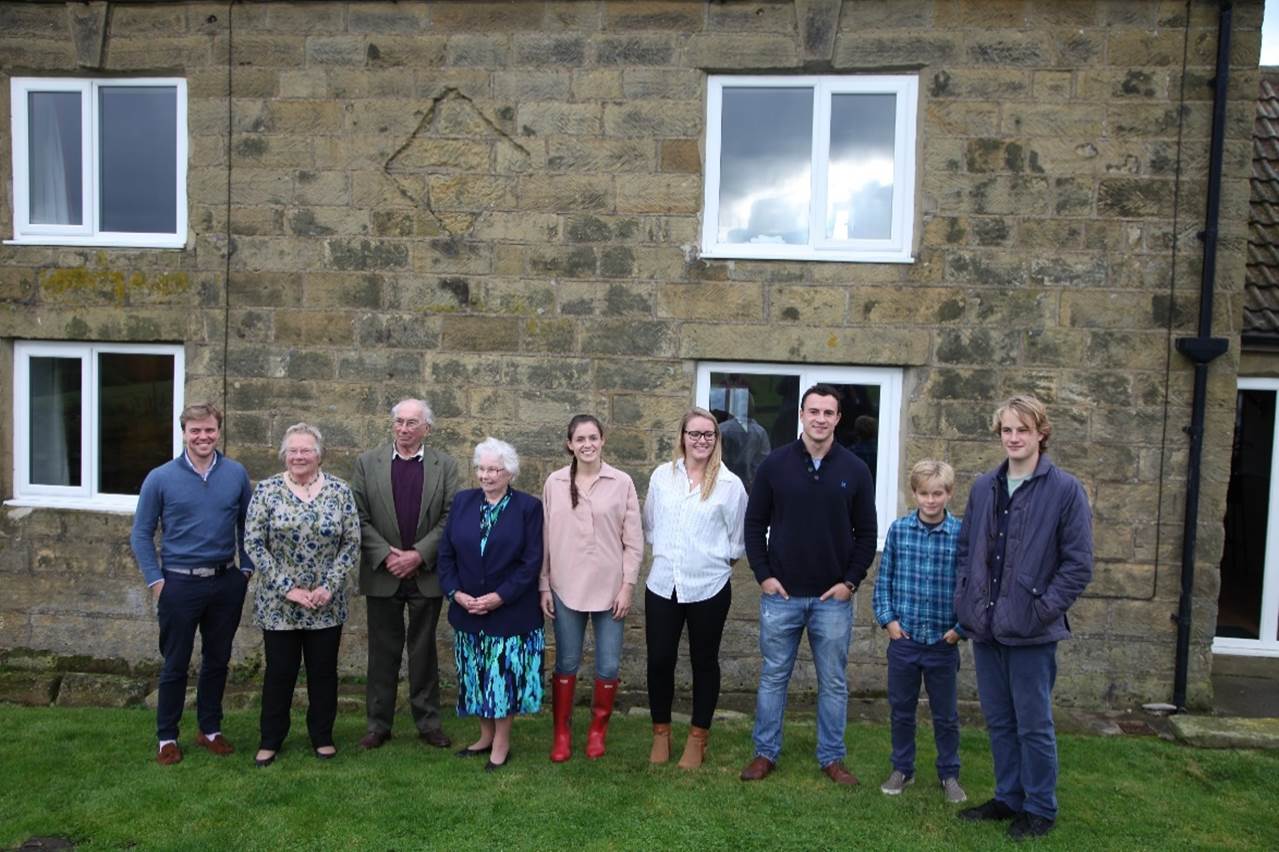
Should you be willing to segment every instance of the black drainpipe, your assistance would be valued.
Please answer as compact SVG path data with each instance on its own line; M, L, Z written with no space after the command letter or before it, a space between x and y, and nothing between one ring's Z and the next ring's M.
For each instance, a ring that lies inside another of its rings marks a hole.
M1204 244L1200 296L1198 337L1180 337L1175 341L1176 349L1194 364L1194 391L1190 426L1186 430L1190 438L1183 533L1181 584L1179 607L1176 617L1177 635L1173 704L1180 711L1184 710L1186 702L1201 470L1201 462L1206 404L1207 371L1209 363L1228 350L1228 340L1211 336L1224 134L1232 20L1232 2L1223 2L1220 7L1216 73L1211 83L1215 87L1205 228L1199 235Z

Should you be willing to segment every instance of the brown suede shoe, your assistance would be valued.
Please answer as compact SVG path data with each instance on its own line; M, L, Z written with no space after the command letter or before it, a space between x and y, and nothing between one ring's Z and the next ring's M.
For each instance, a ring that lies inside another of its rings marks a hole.
M156 761L159 765L165 766L177 764L182 761L183 757L182 753L179 747L176 743L168 743L159 749L157 754Z
M211 739L205 736L202 732L198 732L195 742L196 745L201 747L218 756L226 756L234 753L234 748L223 735L219 735Z
M742 771L740 777L744 781L756 781L764 779L772 772L775 767L774 762L762 756L756 756Z
M380 747L390 740L392 735L390 731L370 731L360 740L359 744L362 749L369 750L375 749Z
M841 760L836 760L822 768L822 772L835 783L842 785L851 786L859 784L859 781L856 776L845 768Z
M446 749L452 746L452 741L442 729L433 729L419 734L419 738L428 745L438 748Z

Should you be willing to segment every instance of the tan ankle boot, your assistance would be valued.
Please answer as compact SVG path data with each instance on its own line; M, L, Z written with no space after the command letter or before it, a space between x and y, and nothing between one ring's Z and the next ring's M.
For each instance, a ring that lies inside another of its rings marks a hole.
M700 768L704 761L708 743L709 730L694 726L690 728L689 733L682 756L678 764L680 768L689 770Z
M653 724L653 740L649 760L651 764L664 764L669 761L671 749L671 724Z

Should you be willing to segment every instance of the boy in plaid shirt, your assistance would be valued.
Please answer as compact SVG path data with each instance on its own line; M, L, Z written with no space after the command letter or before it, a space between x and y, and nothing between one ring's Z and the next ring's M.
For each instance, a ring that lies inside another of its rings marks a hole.
M927 689L937 752L936 769L947 802L964 802L967 797L959 783L959 724L957 702L958 642L962 639L953 604L960 521L946 510L954 488L954 470L944 462L925 459L911 468L910 483L918 509L892 523L886 539L872 596L875 619L888 633L888 696L891 708L892 772L880 788L887 795L898 795L914 781L916 719L921 680Z

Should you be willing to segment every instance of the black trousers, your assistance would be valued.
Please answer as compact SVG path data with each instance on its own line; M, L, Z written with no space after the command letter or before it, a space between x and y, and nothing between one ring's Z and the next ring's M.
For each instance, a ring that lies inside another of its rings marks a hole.
M395 595L386 598L366 596L368 641L366 705L368 731L390 732L392 728L396 709L398 679L407 637L409 704L414 722L420 733L441 729L438 660L436 632L442 608L442 597L425 597L420 593L415 580L402 581ZM404 622L407 609L407 636Z
M307 726L313 749L333 745L333 728L336 715L338 686L337 663L342 627L338 626L314 630L264 630L265 666L260 722L260 749L279 751L290 729L290 710L301 661L305 658L308 696Z
M710 728L722 683L719 654L724 627L731 604L731 584L727 584L711 599L689 604L679 602L675 592L670 599L663 598L646 589L645 600L645 629L648 654L647 672L651 720L655 724L670 724L674 692L674 677L680 641L685 623L688 627L688 639L693 691L691 722L695 727Z
M216 577L196 577L169 572L165 572L165 584L158 602L159 646L164 661L159 680L157 716L157 734L159 740L177 740L185 701L188 673L197 630L201 635L202 652L197 691L197 717L200 731L209 733L221 731L223 697L234 636L238 627L248 582L241 572L233 567Z

